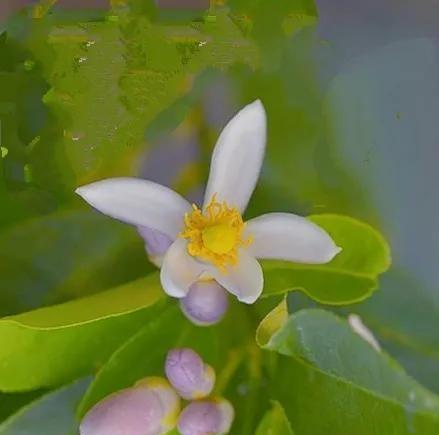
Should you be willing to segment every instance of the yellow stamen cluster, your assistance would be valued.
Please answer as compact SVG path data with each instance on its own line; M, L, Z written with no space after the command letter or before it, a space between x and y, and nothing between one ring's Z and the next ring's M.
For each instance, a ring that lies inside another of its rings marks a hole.
M217 267L221 272L225 273L228 265L236 265L238 261L238 247L247 246L252 242L251 238L243 240L243 231L245 227L242 217L237 209L229 207L225 202L217 202L215 194L204 212L195 205L193 205L193 212L185 214L185 227L180 236L184 238L188 239L188 250L189 254L200 259L211 263Z

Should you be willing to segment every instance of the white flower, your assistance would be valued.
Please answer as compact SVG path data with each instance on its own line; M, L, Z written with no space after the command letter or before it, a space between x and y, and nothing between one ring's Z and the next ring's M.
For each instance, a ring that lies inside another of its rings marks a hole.
M230 121L221 133L213 153L203 207L192 206L177 193L166 187L146 180L133 178L116 178L99 181L79 188L75 191L95 208L107 215L138 227L146 227L165 235L173 241L164 254L161 270L161 283L166 293L173 297L182 298L186 296L192 284L199 280L213 279L243 302L250 304L257 300L263 289L263 272L257 259L278 259L302 263L316 264L329 262L340 250L325 231L305 218L287 213L269 213L244 222L242 216L258 179L263 160L266 141L266 115L262 103L258 100L244 108Z

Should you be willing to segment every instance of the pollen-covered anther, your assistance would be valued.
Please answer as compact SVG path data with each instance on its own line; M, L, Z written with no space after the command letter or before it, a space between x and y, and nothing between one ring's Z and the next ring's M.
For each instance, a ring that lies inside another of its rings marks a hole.
M245 224L240 213L236 208L230 207L224 202L218 202L214 194L209 204L203 211L193 204L193 210L185 215L185 227L180 236L188 240L188 250L189 254L200 259L211 263L224 273L226 273L227 266L236 265L238 261L238 249L244 246L248 246L252 241L251 237L244 238L243 235Z

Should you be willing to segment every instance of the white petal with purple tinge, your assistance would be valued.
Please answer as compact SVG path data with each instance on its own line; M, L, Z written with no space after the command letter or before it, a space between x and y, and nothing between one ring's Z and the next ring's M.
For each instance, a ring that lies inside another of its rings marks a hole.
M166 187L147 180L135 178L111 178L86 185L78 188L75 192L92 206L101 212L114 218L133 225L147 227L162 232L174 240L183 226L184 216L191 208L190 204L177 193Z
M187 242L183 239L177 239L169 248L163 260L160 278L164 291L169 295L178 298L182 298L188 293L191 286L202 274L206 267L187 253Z
M261 266L255 258L250 255L242 248L239 253L238 265L227 268L227 273L222 273L217 268L212 268L210 271L216 280L228 291L236 296L239 301L249 304L253 303L258 299L262 292L263 288L263 274Z
M314 264L327 263L341 250L334 242L326 231L307 219L293 214L285 213L269 213L250 220L246 224L246 233L253 238L253 243L248 247L248 252L256 258L271 259L278 259L301 263Z
M226 201L230 206L237 207L241 212L245 210L259 176L264 156L266 141L266 116L264 108L259 99L243 108L224 128L216 144L212 157L209 177L204 200L204 207L208 205L214 194L219 202Z

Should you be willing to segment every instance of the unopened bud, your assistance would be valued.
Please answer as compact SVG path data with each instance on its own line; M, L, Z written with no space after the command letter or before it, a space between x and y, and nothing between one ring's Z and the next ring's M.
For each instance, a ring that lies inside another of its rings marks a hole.
M87 413L80 426L80 435L160 435L165 434L175 426L180 408L180 401L177 395L163 378L152 387L145 383L139 383L135 386L115 393L102 400Z
M139 226L137 229L140 236L144 239L145 243L145 249L151 262L157 266L157 267L161 267L163 260L163 258L167 250L172 243L172 240L166 235L156 230L146 227Z
M232 405L224 399L211 400L196 401L189 404L182 412L179 419L177 427L182 435L202 435L209 434L216 435L227 434L230 430L231 425L234 417L234 413Z
M170 351L167 356L165 366L165 371L168 379L171 384L184 399L191 400L204 398L210 394L214 386L215 380L215 372L209 365L205 364L199 355L191 349L185 348L180 349L175 349Z
M197 325L202 326L208 326L219 322L223 317L228 307L228 296L226 290L214 280L207 281L198 281L191 286L187 295L179 301L183 312L187 318Z

